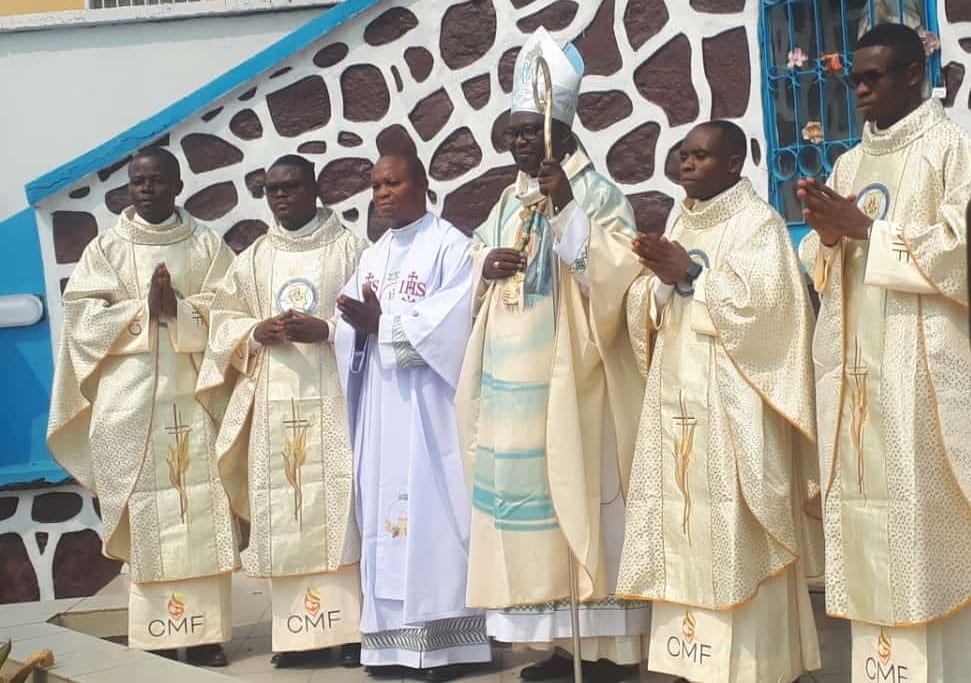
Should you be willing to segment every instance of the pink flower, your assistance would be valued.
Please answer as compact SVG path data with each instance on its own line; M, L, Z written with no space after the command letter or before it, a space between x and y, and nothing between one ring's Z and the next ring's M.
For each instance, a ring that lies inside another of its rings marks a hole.
M802 130L802 138L814 144L821 144L824 140L824 133L822 124L818 121L808 121Z
M808 57L799 46L797 46L788 52L787 57L787 68L791 70L796 69L801 69L805 64L808 59Z
M931 32L922 30L920 32L921 40L923 44L925 53L928 57L940 50L941 46L938 36Z

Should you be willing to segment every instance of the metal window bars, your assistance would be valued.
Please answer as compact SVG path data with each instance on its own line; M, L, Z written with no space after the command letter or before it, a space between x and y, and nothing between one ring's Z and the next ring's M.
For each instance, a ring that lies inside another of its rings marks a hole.
M933 41L938 33L936 0L760 0L759 28L763 70L763 94L770 201L785 218L797 239L807 230L795 192L797 180L802 177L828 177L838 156L859 142L862 122L856 112L852 90L846 79L851 70L853 53L858 37L875 24L901 20ZM941 76L940 53L938 49L928 59L929 85L937 85Z

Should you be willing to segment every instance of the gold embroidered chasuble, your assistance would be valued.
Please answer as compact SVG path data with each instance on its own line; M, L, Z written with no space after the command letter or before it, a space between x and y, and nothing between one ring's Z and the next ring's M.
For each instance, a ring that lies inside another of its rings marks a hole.
M687 205L669 233L706 269L692 287L680 283L660 311L652 292L655 276L643 276L632 288L627 302L634 346L645 356L655 338L647 378L629 494L624 547L617 594L720 610L733 609L752 599L762 583L803 561L801 569L811 574L821 573L818 523L808 513L818 493L812 375L810 360L811 307L785 224L744 179L697 210Z
M115 227L96 237L86 248L64 292L64 326L57 358L47 443L56 459L78 482L98 494L102 510L105 554L129 562L132 582L174 581L234 571L238 564L231 513L218 474L214 448L217 425L193 395L207 335L210 299L234 257L217 234L198 224L182 210L159 227L141 222L130 208L121 214ZM177 317L170 320L150 320L147 297L151 278L157 264L165 262L178 298Z
M963 569L971 562L971 422L971 359L967 328L967 278L965 208L971 196L971 137L947 119L938 101L929 101L884 132L867 125L861 144L840 157L828 183L843 196L857 195L860 208L875 220L870 242L845 239L832 249L822 246L816 233L809 233L800 246L800 255L810 273L814 273L822 304L814 340L826 546L826 594L828 614L888 626L914 625L941 619L964 607L971 598L971 573ZM867 284L868 273L886 262L900 275L884 287ZM873 241L881 230L893 237L883 249ZM914 278L923 284L926 293L910 292Z
M359 547L352 509L352 462L344 404L332 341L316 344L287 343L264 347L251 338L253 329L260 321L292 308L332 322L338 293L353 273L367 242L345 229L332 211L323 208L318 214L319 227L306 235L294 236L274 222L269 231L239 256L214 301L210 344L200 376L199 391L204 397L225 379L235 387L225 412L217 443L219 464L234 511L251 522L250 545L243 558L246 571L255 576L286 576L330 572L358 559Z
M456 396L460 435L473 502L468 588L469 606L495 608L546 603L569 598L568 563L571 554L577 561L579 596L584 602L605 599L614 579L607 576L601 530L601 454L607 442L615 447L622 492L626 489L636 427L636 403L644 388L628 338L624 304L627 288L643 270L628 246L634 234L633 211L618 188L598 174L584 153L578 150L563 163L578 209L587 213L590 228L585 262L569 264L554 256L548 260L552 273L543 274L542 233L533 235L529 250L530 267L553 286L529 306L510 307L502 295L513 283L481 281L483 258L494 247L514 247L523 208L536 199L524 196L525 176L505 190L487 222L477 232L473 255L474 325ZM498 475L502 457L506 463L538 463L525 478L501 482ZM481 487L484 457L495 463L495 483L510 487L505 491L488 491ZM483 513L478 496L489 496L494 515ZM570 267L584 268L586 286L581 286Z

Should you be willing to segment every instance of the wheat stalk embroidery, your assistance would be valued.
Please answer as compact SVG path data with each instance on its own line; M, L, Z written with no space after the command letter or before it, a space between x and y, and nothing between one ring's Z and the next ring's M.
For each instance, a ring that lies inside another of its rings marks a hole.
M861 348L857 337L855 341L854 361L848 372L852 379L851 392L851 439L857 455L857 474L859 490L861 494L865 493L864 488L865 463L864 454L864 431L869 419L868 392L867 382L869 369L863 362Z
M302 531L302 490L301 469L307 458L307 442L310 425L308 420L301 419L295 400L291 398L291 419L282 421L290 433L285 436L284 449L282 454L284 461L285 475L294 492L294 518Z
M679 391L679 402L680 414L673 419L678 434L675 436L673 453L675 468L675 478L676 484L684 499L684 504L682 522L682 529L687 538L690 546L691 541L690 532L691 499L688 484L688 472L690 468L694 438L697 420L688 414L686 403L682 391Z
M174 436L175 441L168 446L167 462L170 481L179 493L180 501L180 513L181 521L185 524L188 513L188 498L185 483L185 476L190 464L189 455L189 435L192 428L182 422L177 406L173 404L173 425L166 428L167 432Z

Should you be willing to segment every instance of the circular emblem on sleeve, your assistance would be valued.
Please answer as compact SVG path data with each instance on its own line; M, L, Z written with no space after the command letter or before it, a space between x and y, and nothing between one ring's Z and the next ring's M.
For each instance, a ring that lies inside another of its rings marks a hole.
M890 204L890 194L888 189L885 185L878 183L873 183L864 187L857 195L857 206L866 216L872 220L881 220L885 219L888 213Z
M305 313L310 313L315 310L317 301L317 293L313 283L303 278L293 278L286 281L278 292L276 299L277 308L280 313L290 310L295 310Z
M710 266L710 261L708 256L702 249L693 249L688 251L689 257L696 263L700 264L707 270ZM693 296L695 290L694 283L679 282L675 284L675 290L680 296L685 297Z

